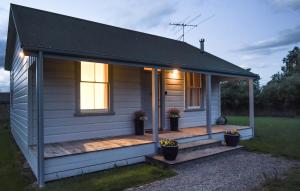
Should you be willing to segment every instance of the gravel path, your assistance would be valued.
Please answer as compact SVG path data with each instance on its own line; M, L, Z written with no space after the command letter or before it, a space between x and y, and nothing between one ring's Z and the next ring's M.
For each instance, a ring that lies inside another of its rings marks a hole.
M179 174L177 176L151 183L150 184L134 188L128 189L128 191L172 191L214 191L218 190L227 191L231 191L250 190L258 186L264 181L264 174L270 177L276 174L280 175L293 167L300 164L299 162L287 160L282 158L273 157L266 154L260 154L244 151L240 151L229 155L198 161L194 161L175 167L175 171Z

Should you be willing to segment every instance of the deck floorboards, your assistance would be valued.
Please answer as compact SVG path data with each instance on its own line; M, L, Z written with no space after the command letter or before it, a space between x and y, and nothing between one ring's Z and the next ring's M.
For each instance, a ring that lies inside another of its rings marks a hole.
M143 136L124 136L111 138L101 139L91 139L87 140L73 141L57 143L45 144L44 150L45 154L45 158L51 158L70 155L91 152L127 147L145 144L149 144L153 143L152 138L152 134L147 133ZM206 126L201 127L181 128L178 132L170 131L164 131L160 132L159 137L161 139L179 139L200 136L207 135ZM235 128L240 129L250 128L247 126L225 125L217 125L212 127L212 133L218 133L226 131L226 130ZM33 151L36 152L36 147L32 147Z

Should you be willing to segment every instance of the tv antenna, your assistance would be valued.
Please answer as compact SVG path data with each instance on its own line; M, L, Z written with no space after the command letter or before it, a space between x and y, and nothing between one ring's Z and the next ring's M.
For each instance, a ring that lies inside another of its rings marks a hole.
M182 35L177 39L179 40L183 39L182 40L184 43L185 31L185 27L195 27L193 28L197 27L197 25L187 24L183 22L181 23L169 23L169 25L177 26L178 27L182 27Z

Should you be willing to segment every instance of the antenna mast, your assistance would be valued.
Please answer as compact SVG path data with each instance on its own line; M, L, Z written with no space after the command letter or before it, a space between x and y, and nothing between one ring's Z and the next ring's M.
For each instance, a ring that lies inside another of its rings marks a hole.
M178 27L182 27L182 34L178 39L179 41L181 38L184 43L185 31L185 27L197 27L197 25L188 24L184 23L169 23L169 25L177 26Z

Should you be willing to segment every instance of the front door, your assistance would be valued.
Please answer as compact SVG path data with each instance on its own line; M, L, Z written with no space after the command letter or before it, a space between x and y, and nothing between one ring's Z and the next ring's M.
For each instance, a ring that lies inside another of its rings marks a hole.
M145 112L146 112L148 119L145 123L145 130L147 131L151 131L152 129L152 72L148 70L144 70L143 72L142 81L142 107ZM158 100L159 122L159 130L161 126L161 109L160 104L161 100L160 98L161 92L160 94L161 80L161 76L159 72L158 79L158 88L159 86L158 95Z

